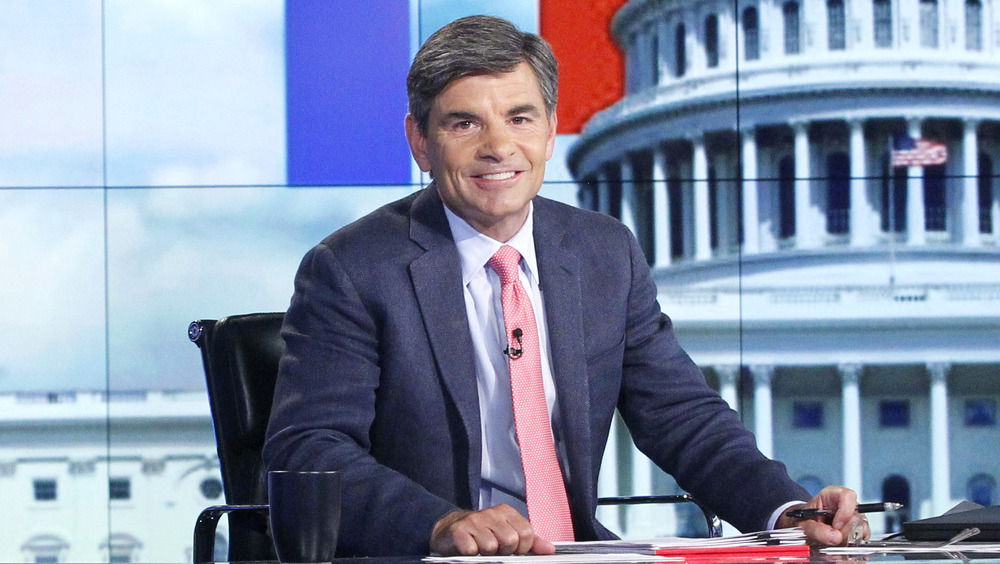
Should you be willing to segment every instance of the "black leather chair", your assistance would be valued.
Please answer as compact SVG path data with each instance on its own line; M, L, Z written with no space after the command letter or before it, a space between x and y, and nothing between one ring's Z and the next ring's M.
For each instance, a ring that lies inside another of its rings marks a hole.
M229 514L229 561L276 560L269 530L266 484L266 474L261 454L272 402L279 360L284 351L284 342L279 333L284 313L260 313L231 316L218 320L201 320L190 323L187 336L201 349L220 462L226 505L209 507L199 515L194 532L193 559L195 563L213 562L217 522L223 514Z
M217 320L202 320L191 322L187 335L201 350L215 430L226 504L207 508L200 515L195 526L193 559L196 564L213 562L217 523L223 514L229 517L229 561L272 560L276 559L269 533L266 476L261 454L272 402L279 360L284 351L284 342L279 333L284 313L256 313L231 316ZM721 536L721 520L688 494L661 496L633 496L600 498L598 505L630 505L640 503L670 503L689 502L697 504L705 516L709 536Z

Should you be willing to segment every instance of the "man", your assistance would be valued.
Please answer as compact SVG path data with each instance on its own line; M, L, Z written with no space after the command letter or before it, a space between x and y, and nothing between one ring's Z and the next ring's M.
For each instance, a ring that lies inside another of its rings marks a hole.
M595 518L597 476L613 413L619 410L639 448L720 516L745 531L794 524L783 511L809 495L788 478L783 466L760 455L752 437L675 341L668 317L661 315L650 271L632 234L613 218L536 197L556 139L556 64L548 45L536 35L521 33L503 19L479 16L455 21L432 36L416 56L407 81L410 105L404 128L416 163L434 179L429 187L381 209L328 237L304 257L283 331L288 350L282 361L264 456L271 469L337 469L343 473L343 504L339 552L344 555L552 553L555 537L585 540L612 536ZM539 487L534 463L520 459L535 448L521 415L522 350L531 359L535 409L548 410L542 417L545 458L558 477ZM844 488L827 488L808 504L837 510L832 525L811 521L801 523L814 543L837 544L855 513L856 493ZM546 534L535 534L549 505L564 513ZM512 301L529 308L511 329ZM513 257L510 271L493 254ZM532 505L539 489L554 496Z

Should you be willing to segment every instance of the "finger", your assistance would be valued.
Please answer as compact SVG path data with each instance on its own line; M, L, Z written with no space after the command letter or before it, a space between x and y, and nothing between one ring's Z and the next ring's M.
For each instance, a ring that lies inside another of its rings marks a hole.
M475 516L477 529L479 533L476 537L483 554L496 554L500 555L521 554L527 553L531 547L534 535L533 528L524 516L506 504L489 508L480 512Z
M517 543L512 552L514 554L522 555L532 551L534 546L541 537L536 536L532 524L520 514L515 512L517 514L507 522L517 537Z
M497 521L491 525L491 531L497 542L497 546L495 554L500 555L522 554L527 551L527 547L522 550L521 546L526 543L520 532L509 523L505 521Z
M798 525L802 528L806 535L807 541L811 544L822 546L831 546L840 545L844 540L844 536L841 531L836 529L825 523L814 520L803 520Z
M555 553L555 547L553 543L537 535L533 535L533 542L530 549L531 552L538 555L547 555Z
M517 543L510 553L517 554L525 554L529 552L536 554L554 554L555 546L549 541L535 534L533 527L523 515L514 509L506 505L500 505L483 512L495 512L497 518L502 520L517 535Z
M832 521L833 527L839 530L843 530L856 515L857 505L857 495L853 490L845 488L837 488L830 496L827 502L829 506L836 506L836 512Z
M470 514L462 525L469 533L475 541L478 548L478 553L484 555L492 555L501 554L504 546L504 537L510 537L504 530L502 517L498 517L497 511L485 510Z
M478 546L468 530L463 525L464 519L472 512L457 510L448 514L437 522L432 531L430 542L430 552L447 556L456 555L473 555L478 553Z

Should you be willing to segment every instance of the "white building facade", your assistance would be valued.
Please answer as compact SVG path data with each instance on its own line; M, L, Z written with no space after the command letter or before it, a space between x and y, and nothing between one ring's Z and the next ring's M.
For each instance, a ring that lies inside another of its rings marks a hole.
M997 411L1000 394L1000 57L1000 8L991 0L631 0L618 12L611 26L626 58L626 96L592 118L568 154L568 166L579 183L581 206L613 215L633 229L654 269L662 308L673 320L681 343L753 431L763 452L786 462L793 477L811 489L837 482L857 489L864 500L897 500L908 504L905 513L872 520L875 530L897 527L899 520L939 514L961 499L1000 504ZM899 135L946 144L947 163L923 167L891 167L890 142ZM621 442L610 446L606 465L627 467L635 494L672 488ZM608 469L601 489L610 492L620 480Z
M0 562L192 562L193 527L199 511L210 505L223 503L222 483L206 393L149 391L118 393L80 391L0 394L0 495L4 508L0 515ZM224 544L225 526L220 537Z

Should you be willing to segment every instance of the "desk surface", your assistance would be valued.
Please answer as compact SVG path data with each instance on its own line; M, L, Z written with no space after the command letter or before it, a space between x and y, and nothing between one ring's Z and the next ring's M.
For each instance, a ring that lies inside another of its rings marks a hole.
M796 564L807 564L811 563L822 564L834 563L839 564L876 564L880 563L905 562L915 564L941 564L945 561L964 562L972 562L976 564L1000 564L1000 554L975 554L963 555L959 552L951 553L889 554L879 554L855 556L825 554L814 550L811 558L807 561L796 561ZM376 558L352 558L338 559L332 564L421 564L422 560L418 557L390 557ZM531 563L545 562L549 557L515 557ZM754 560L752 564L765 564L776 561ZM598 564L602 561L598 559L587 561ZM261 562L260 564L279 564L276 562ZM563 562L556 558L552 558L552 562ZM620 564L623 560L614 560L614 564ZM733 564L723 560L718 564ZM480 559L476 562L485 562L485 559ZM708 564L700 560L698 564ZM777 563L785 564L782 560Z

